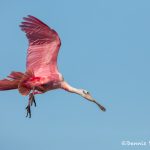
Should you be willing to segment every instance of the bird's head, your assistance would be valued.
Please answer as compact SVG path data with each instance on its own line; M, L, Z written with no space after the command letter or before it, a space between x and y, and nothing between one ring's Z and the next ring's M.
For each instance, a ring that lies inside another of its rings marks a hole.
M93 102L98 105L98 106L102 111L106 111L105 107L104 107L100 104L91 96L90 92L89 92L86 90L82 89L78 89L71 86L65 81L62 81L61 84L61 88L69 92L74 93L75 93L92 102Z
M90 92L86 91L88 90L81 89L80 92L81 90L80 94L81 93L80 95L86 99L92 102L93 102L99 106L99 107L102 111L106 111L105 107L104 107L100 104L91 96Z

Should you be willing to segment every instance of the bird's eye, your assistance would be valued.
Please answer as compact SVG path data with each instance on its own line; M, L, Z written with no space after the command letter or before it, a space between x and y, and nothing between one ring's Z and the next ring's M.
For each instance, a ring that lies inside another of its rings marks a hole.
M89 92L85 90L83 90L84 95L85 94L89 94Z

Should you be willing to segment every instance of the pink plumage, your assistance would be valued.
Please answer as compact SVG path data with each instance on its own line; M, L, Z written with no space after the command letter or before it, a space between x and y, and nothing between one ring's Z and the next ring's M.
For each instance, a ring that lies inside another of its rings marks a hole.
M25 32L27 37L29 41L29 46L27 56L27 62L26 64L27 70L33 70L35 76L47 76L53 74L58 73L57 64L57 58L59 50L61 44L60 39L56 31L55 31L38 19L32 16L28 16L28 18L24 18L24 20L27 22L22 22L21 26L20 24L21 29Z
M29 17L24 17L24 22L22 22L20 26L22 31L26 33L27 38L29 42L29 45L27 53L26 69L26 73L17 72L13 72L9 75L7 79L0 80L0 90L5 90L18 89L21 94L25 96L29 94L29 101L27 107L26 106L27 112L27 116L31 117L31 112L30 107L34 102L35 106L36 106L34 94L41 94L50 90L56 89L60 88L72 93L75 93L80 95L86 99L95 103L99 106L101 110L105 111L105 108L93 99L89 92L85 90L81 89L77 89L69 85L64 79L61 73L59 73L57 65L57 59L59 51L61 44L61 42L57 32L38 19L33 16L29 15L27 16Z
M29 15L27 18L24 17L25 22L24 22L20 25L21 29L25 32L27 37L29 41L29 47L27 53L27 55L26 70L32 72L32 78L27 81L26 85L32 87L38 86L42 84L46 84L46 83L55 81L58 82L62 80L62 76L58 71L57 62L57 58L59 50L61 43L60 39L56 31L55 31L49 27L44 23L38 19L34 17Z

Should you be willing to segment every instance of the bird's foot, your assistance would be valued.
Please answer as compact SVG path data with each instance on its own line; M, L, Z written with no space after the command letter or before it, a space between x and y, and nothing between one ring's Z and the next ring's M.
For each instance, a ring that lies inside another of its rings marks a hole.
M26 117L30 116L28 117L31 118L31 108L30 108L33 104L33 102L35 107L36 107L36 103L35 98L33 93L30 93L29 97L29 101L27 107L26 106L27 113Z
M30 119L31 117L31 112L30 105L29 105L26 107L27 113L26 117L28 117L28 114Z

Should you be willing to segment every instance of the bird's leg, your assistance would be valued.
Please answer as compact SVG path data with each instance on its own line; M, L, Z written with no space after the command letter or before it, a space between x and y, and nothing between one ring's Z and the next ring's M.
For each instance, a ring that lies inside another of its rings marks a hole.
M31 105L32 107L33 102L35 107L36 107L36 103L34 95L34 91L33 93L30 93L29 98L30 100L31 98Z
M36 107L36 103L34 95L34 90L33 88L33 92L29 94L29 98L27 108L26 106L27 113L26 117L28 117L28 114L30 119L31 117L31 108L30 108L34 102L34 106Z

